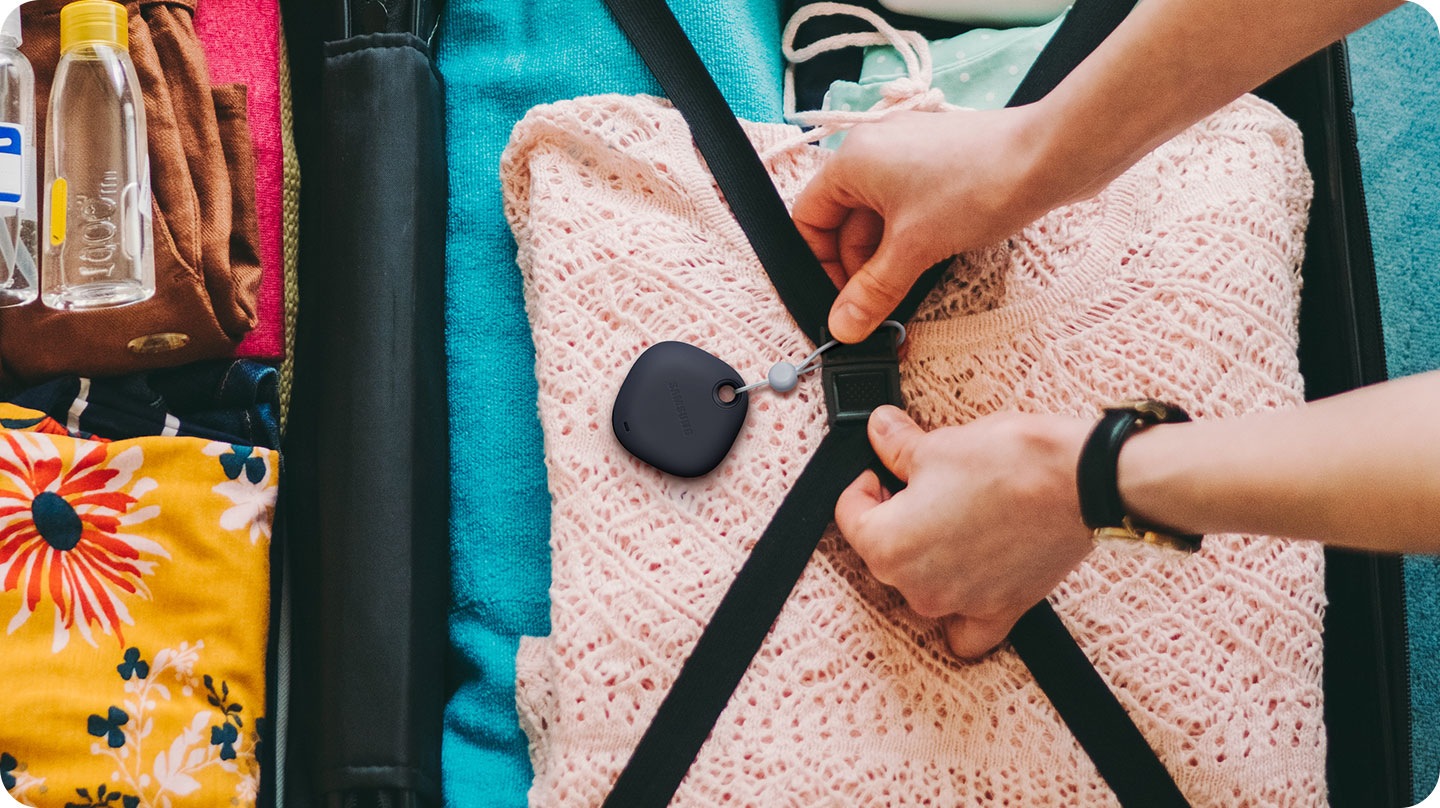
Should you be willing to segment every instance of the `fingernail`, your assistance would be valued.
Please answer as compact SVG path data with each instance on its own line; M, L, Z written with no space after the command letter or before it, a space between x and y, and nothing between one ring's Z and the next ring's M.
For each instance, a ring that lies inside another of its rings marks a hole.
M837 325L841 326L845 331L853 331L857 332L862 330L866 321L865 312L854 302L847 301L840 304L836 311Z
M878 437L884 437L894 430L899 423L899 411L895 408L887 405L878 408L872 412L870 425Z

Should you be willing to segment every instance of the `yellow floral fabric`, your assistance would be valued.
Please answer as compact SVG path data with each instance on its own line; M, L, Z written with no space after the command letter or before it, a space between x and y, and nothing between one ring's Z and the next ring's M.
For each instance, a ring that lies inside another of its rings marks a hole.
M0 409L0 551L0 783L23 804L42 807L118 808L255 805L259 784L270 604L269 549L279 473L279 454L267 449L179 437L156 437L110 442L70 433L40 413L8 405Z

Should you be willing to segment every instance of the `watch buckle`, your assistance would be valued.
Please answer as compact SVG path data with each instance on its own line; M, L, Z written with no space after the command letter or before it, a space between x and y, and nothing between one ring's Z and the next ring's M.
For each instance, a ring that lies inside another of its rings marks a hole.
M1097 544L1106 541L1114 540L1138 543L1188 554L1196 552L1200 546L1199 536L1182 536L1166 533L1143 527L1137 527L1129 515L1122 518L1122 524L1118 526L1108 526L1094 529L1092 533L1092 541Z

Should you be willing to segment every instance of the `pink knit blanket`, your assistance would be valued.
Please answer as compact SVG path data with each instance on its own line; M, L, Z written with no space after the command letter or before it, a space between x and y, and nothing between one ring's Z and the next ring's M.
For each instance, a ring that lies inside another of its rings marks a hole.
M599 96L537 107L517 126L503 161L505 208L516 238L537 354L539 401L553 505L552 636L524 639L518 658L518 704L534 764L533 806L600 804L734 575L826 429L817 373L788 396L758 391L732 454L713 474L694 480L667 476L628 456L610 432L610 404L632 361L655 341L687 340L727 360L750 382L781 358L796 362L813 349L788 316L706 172L680 115L654 97ZM1201 419L1297 405L1303 399L1296 355L1299 270L1311 188L1296 127L1267 103L1246 96L1161 147L1094 199L1055 211L1005 243L961 257L912 323L902 374L909 411L927 429L1003 410L1095 416L1100 403L1146 395L1175 400ZM972 665L952 658L935 623L913 614L895 592L874 581L832 526L679 791L676 806L1109 805L1115 799L1018 658L1006 648ZM1225 534L1211 537L1193 558L1099 549L1050 596L1057 611L1195 805L1313 805L1325 802L1321 675L1322 554L1315 544ZM791 201L827 154L811 146L781 152L769 165L782 196ZM746 124L761 149L795 134L793 126Z

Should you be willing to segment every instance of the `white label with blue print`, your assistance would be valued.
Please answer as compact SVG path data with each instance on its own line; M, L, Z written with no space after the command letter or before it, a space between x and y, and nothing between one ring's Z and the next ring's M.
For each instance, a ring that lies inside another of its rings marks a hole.
M0 123L0 207L22 207L25 202L25 162L27 147L22 129L12 124Z

